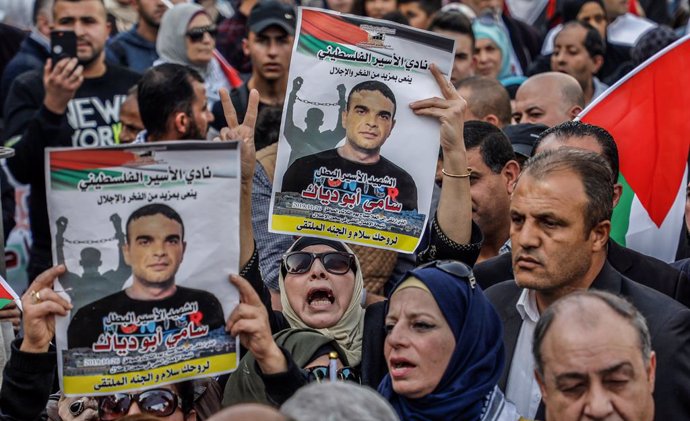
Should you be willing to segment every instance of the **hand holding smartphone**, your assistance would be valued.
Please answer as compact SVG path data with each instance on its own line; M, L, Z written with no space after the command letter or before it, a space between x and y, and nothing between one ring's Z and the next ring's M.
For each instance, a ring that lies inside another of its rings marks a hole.
M51 57L52 65L55 66L60 59L69 58L77 57L77 38L74 31L62 30L53 30L51 33Z

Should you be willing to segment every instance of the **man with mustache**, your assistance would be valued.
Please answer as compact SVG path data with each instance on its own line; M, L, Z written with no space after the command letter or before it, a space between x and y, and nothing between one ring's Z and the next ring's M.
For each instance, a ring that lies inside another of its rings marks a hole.
M119 107L126 97L128 89L137 82L139 75L127 69L106 64L104 47L110 31L106 10L102 0L56 0L53 9L53 25L51 29L57 30L74 31L77 39L77 57L63 58L55 62L48 60L42 72L34 71L23 74L15 80L6 99L4 111L6 144L15 149L15 156L7 161L7 166L18 182L32 186L29 201L29 215L33 241L31 248L28 269L29 279L34 279L46 269L52 266L50 232L46 208L44 164L44 147L87 146L104 146L114 144L119 120Z
M596 153L566 148L539 153L527 162L516 184L510 205L512 254L514 280L506 281L489 288L487 294L503 320L507 363L499 385L506 393L506 397L516 405L519 413L530 419L544 419L539 413L541 394L533 374L535 366L531 353L533 332L542 312L556 300L577 290L598 289L626 297L639 309L648 322L653 348L658 351L657 386L654 394L657 419L685 419L690 413L690 405L684 397L690 392L690 310L667 296L637 283L620 274L606 261L614 193L612 172L605 160Z

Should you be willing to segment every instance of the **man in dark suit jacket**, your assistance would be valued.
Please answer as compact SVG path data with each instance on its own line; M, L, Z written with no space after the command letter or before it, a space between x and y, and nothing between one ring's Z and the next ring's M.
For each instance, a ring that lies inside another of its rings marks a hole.
M690 308L690 284L684 274L667 264L659 260L624 247L610 239L607 250L607 259L614 269L632 280L647 286L675 299ZM618 151L614 140L608 132L602 128L577 121L571 121L556 126L542 133L534 149L534 154L562 147L568 147L588 150L597 153L607 161L614 177L614 193L613 200L615 208L621 195L622 187L617 183L619 168ZM487 260L474 266L474 273L478 283L485 289L500 282L514 278L510 254L504 254Z
M531 355L532 334L541 312L557 299L574 291L592 288L600 289L628 297L648 320L653 347L658 353L657 379L655 392L656 416L657 420L690 419L690 369L690 310L666 296L632 281L614 270L607 261L607 254L613 198L613 186L610 168L598 154L573 149L558 149L535 156L524 169L516 185L511 204L511 233L514 281L503 282L488 289L487 294L504 321L504 341L508 363L499 384L505 391L507 398L515 403L520 414L528 418L535 418L540 397L536 380L527 375L533 373L534 361Z

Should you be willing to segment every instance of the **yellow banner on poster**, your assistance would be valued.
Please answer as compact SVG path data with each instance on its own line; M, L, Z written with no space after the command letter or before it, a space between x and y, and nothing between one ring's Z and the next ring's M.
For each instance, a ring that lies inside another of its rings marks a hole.
M355 242L380 248L392 248L410 253L414 251L419 241L417 237L389 232L384 232L378 229L362 227L355 227L342 223L323 221L316 221L302 217L282 215L273 215L271 229L282 232L296 232L308 236L316 236L327 237L347 242Z
M124 391L129 391L137 389L144 389L191 379L211 376L232 371L238 366L237 353L232 353L194 359L154 369L111 375L64 376L64 394L70 396L99 395L106 395Z

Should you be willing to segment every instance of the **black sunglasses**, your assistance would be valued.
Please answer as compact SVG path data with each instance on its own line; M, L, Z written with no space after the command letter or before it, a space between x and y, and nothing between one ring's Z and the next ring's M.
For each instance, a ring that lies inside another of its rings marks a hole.
M437 260L419 266L412 271L413 272L420 269L431 267L435 267L444 272L467 281L472 289L475 289L476 285L476 280L470 267L464 263L454 260Z
M296 251L286 254L283 258L283 263L287 273L294 274L301 274L309 271L315 259L320 259L322 264L327 271L332 274L341 275L347 273L352 267L354 263L354 256L349 253L336 251L320 253L313 253L302 251Z
M215 39L218 33L217 25L210 25L208 26L193 28L187 31L185 35L190 38L191 42L200 42L203 38L205 33L208 33L211 37Z
M320 383L329 380L330 369L326 366L314 366L306 369L308 382L316 382ZM337 379L343 381L349 381L357 383L361 383L360 377L357 371L351 367L344 367L337 370Z
M152 389L137 394L119 393L98 398L98 409L100 420L105 421L110 421L118 419L124 416L128 413L133 402L136 402L142 413L151 415L157 417L166 417L172 415L181 404L179 396L169 389Z

